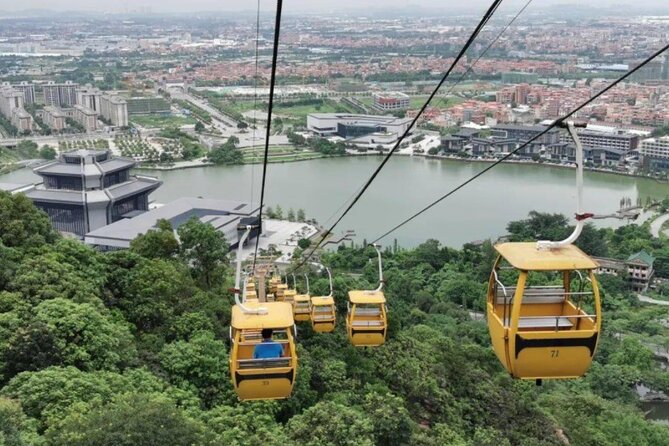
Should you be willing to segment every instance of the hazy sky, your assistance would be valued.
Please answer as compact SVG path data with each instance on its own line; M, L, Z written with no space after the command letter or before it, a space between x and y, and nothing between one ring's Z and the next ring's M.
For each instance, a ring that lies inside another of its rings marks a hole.
M65 0L0 0L0 15L3 11L17 11L29 9L73 10L111 12L126 12L148 7L154 12L225 11L255 10L257 0ZM473 10L486 8L492 0L323 0L284 0L284 8L287 12L302 11L328 11L340 9L390 8L419 6L420 7L445 9L469 7ZM535 0L532 7L538 9L544 6L568 3L593 6L632 4L636 7L667 7L668 0ZM274 9L275 0L261 0L261 9ZM525 0L506 0L502 6L521 5Z

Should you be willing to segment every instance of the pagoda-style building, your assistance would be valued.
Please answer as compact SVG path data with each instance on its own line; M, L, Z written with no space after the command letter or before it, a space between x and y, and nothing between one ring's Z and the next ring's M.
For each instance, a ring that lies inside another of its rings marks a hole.
M130 174L130 170L135 164L134 160L113 156L109 150L78 150L61 154L57 160L35 168L34 172L43 178L43 182L25 192L38 208L47 213L55 229L82 237L87 233L125 218L130 218L149 210L149 195L163 183L156 178Z

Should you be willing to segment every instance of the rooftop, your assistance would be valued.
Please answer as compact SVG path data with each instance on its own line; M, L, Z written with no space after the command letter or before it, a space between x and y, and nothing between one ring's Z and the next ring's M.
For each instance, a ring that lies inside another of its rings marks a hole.
M530 131L541 132L547 129L546 127L541 125L523 125L503 124L499 124L491 127L492 130L501 130ZM550 131L558 131L557 129L553 129Z
M284 302L247 302L243 305L249 309L266 308L267 314L245 314L240 307L236 305L232 308L231 326L237 329L246 330L244 329L286 328L294 326L292 304Z
M411 123L411 118L400 118L390 115L383 116L375 115L354 114L346 113L312 113L307 116L317 119L333 119L348 120L356 122L360 122L363 121L379 123L400 125Z
M382 304L386 302L383 292L374 290L370 291L360 290L352 290L348 292L349 300L354 304Z
M34 169L34 172L39 175L50 175L81 176L83 172L88 177L99 176L122 170L131 168L135 165L134 161L128 158L118 157L111 157L109 152L105 150L86 150L83 149L74 151L63 153L58 160L45 164Z
M502 243L494 246L501 256L505 259L516 269L527 271L541 271L586 270L597 268L597 263L577 247L573 245L569 245L556 249L537 249L537 242L522 242L518 243Z
M650 267L654 264L655 258L644 250L642 250L632 255L625 261L628 263L642 263Z
M205 222L210 223L218 229L241 217L255 215L259 209L259 205L227 200L220 200L196 198L181 198L132 218L121 220L90 232L86 236L86 242L103 246L105 241L115 241L114 247L120 242L126 245L139 235L143 234L156 227L158 220L164 219L170 221L175 229L192 217L196 217Z

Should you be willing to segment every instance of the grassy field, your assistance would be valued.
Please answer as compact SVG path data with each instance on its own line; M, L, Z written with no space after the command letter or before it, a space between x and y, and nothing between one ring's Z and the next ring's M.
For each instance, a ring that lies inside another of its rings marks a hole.
M269 146L269 162L279 162L305 160L324 157L320 153L308 151L298 150L291 146ZM262 163L264 155L264 147L257 147L255 148L248 148L240 149L244 155L244 163L252 164L253 163Z
M292 105L289 103L276 103L272 112L279 115L284 115L299 118L306 118L307 115L313 113L333 113L338 110L329 102L324 102L321 106L313 105Z
M313 113L333 113L339 111L352 112L354 111L344 104L335 104L335 102L330 100L323 100L321 104L297 104L293 101L287 100L283 101L279 99L274 102L273 114L287 117L297 119L301 122L305 120L307 115ZM217 95L211 91L202 96L206 96L212 105L231 115L239 114L256 109L266 114L267 104L260 101L255 105L253 100L234 100L222 95Z
M196 124L197 120L191 117L186 117L170 115L165 116L163 115L147 115L145 116L134 116L130 118L130 121L135 124L148 128L162 128L179 127L185 125L192 125Z

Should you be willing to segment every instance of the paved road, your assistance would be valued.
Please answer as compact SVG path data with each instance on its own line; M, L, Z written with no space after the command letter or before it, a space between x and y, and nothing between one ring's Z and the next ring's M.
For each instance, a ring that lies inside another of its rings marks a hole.
M669 221L669 213L660 216L653 221L650 226L650 230L653 237L659 238L660 236L660 231L663 224L667 221ZM666 235L666 230L665 233Z
M212 117L229 127L237 128L237 121L228 116L221 113L215 108L210 105L207 101L198 98L190 94L173 89L169 92L174 99L184 100L192 103L193 104L209 113Z
M65 135L32 135L27 137L17 138L12 138L0 139L0 146L15 147L21 140L30 140L35 142L39 145L49 143L56 144L60 141L90 140L97 139L108 139L112 138L117 134L121 134L124 132L118 132L114 131L110 132L105 132L97 131L99 132Z
M658 305L669 306L669 301L661 300L654 299L640 294L637 294L639 301L646 303L654 304Z

